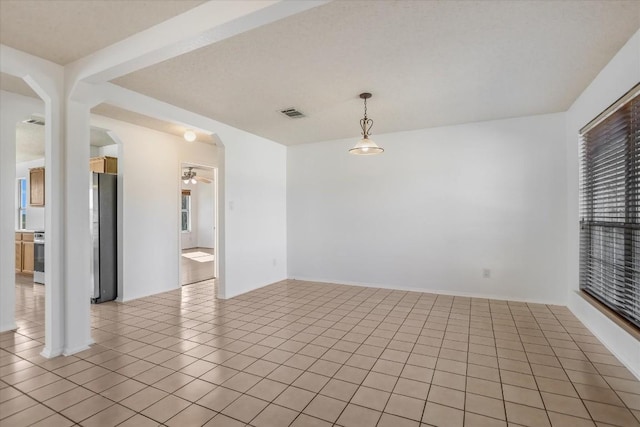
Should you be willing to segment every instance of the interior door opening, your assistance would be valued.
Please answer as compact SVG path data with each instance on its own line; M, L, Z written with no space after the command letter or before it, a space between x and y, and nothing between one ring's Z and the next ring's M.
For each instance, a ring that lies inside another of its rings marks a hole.
M217 268L216 254L217 238L217 169L212 167L183 163L181 168L180 205L180 277L182 286L215 279Z

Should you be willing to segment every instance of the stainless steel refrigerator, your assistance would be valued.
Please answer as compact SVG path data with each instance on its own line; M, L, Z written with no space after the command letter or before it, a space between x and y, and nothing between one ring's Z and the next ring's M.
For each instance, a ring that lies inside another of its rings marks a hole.
M114 300L117 296L117 247L117 175L101 173L92 173L92 181L90 202L92 225L93 258L92 269L92 293L91 300L94 304Z

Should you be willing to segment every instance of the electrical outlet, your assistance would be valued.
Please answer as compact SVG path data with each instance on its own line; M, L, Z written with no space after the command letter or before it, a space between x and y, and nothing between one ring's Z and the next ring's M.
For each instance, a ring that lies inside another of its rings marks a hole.
M490 278L491 276L491 270L487 268L484 268L482 271L482 277L486 279Z

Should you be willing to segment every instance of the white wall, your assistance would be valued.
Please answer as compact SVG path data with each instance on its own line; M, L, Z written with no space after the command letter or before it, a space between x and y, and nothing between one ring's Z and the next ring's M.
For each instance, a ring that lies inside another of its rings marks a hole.
M581 297L577 291L579 287L579 176L578 135L580 129L640 81L640 31L638 31L625 45L574 103L567 113L566 147L567 153L567 222L566 227L568 231L568 273L569 307L592 332L640 379L640 342L624 331L603 315Z
M215 244L215 194L214 187L215 183L207 184L203 183L199 183L193 187L197 187L196 195L196 206L195 211L197 227L197 246L204 248L214 248Z
M220 138L225 144L225 174L219 173L219 186L224 186L225 196L225 228L224 232L226 265L226 282L225 297L229 298L287 278L287 185L287 147L241 131L226 128L224 132L219 133ZM216 248L216 261L221 251ZM224 233L221 226L219 234Z
M45 211L44 207L34 207L29 205L29 198L30 184L29 169L39 167L44 167L45 163L45 159L43 158L15 164L16 166L16 180L20 178L26 178L27 182L27 197L26 220L26 230L45 230ZM15 185L15 212L17 213L19 206L19 196L17 184ZM16 213L15 218L16 230L18 227L18 219Z
M179 288L180 232L179 220L181 179L181 163L186 162L204 164L214 167L217 163L216 146L197 142L188 144L182 138L107 118L93 115L91 124L110 130L119 141L118 148L119 157L118 172L122 202L121 223L122 227L121 246L122 273L118 299L125 301L173 289Z
M16 220L15 200L16 194L16 123L34 113L44 113L44 103L40 100L2 91L0 91L0 332L16 329L15 314L15 250L14 243Z
M372 138L387 150L380 156L354 156L347 153L357 138L289 147L287 163L288 201L288 276L292 278L393 288L565 304L566 206L564 132L564 114L545 115L381 135ZM483 278L483 269L491 269L491 278Z

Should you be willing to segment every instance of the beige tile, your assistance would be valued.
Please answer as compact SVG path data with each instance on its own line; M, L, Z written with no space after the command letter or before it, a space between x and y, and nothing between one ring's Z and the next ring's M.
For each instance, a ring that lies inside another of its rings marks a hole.
M78 387L74 387L68 391L58 395L43 402L49 407L56 411L60 411L78 403L91 397L96 395L88 390ZM1 405L0 409L2 409Z
M217 387L196 401L197 404L218 412L222 411L226 407L242 395L239 392L221 387Z
M198 405L192 404L168 420L165 424L170 427L199 426L201 426L205 424L214 417L218 413Z
M76 422L82 421L94 415L112 405L113 405L113 402L99 395L95 395L60 412L61 414Z
M391 394L391 393L380 390L367 387L361 385L355 393L351 401L352 403L372 409L379 411L383 411Z
M418 421L420 421L424 408L424 400L409 397L396 394L392 394L387 403L384 412L412 419Z
M272 427L289 426L298 415L298 412L284 407L273 404L270 404L251 421L251 425L258 427Z
M168 395L142 411L141 413L146 416L161 423L165 422L190 405L189 402L172 395Z
M140 414L136 414L124 422L118 425L118 427L158 427L160 424Z
M287 388L287 385L271 380L264 378L254 386L245 393L258 398L267 401L272 401L281 393Z
M385 391L391 392L395 386L395 384L397 381L397 377L380 373L374 372L370 372L365 379L361 385Z
M353 404L348 404L337 420L337 424L346 427L375 426L381 415L380 411L376 411Z
M635 427L640 426L640 423L628 409L616 406L596 402L584 401L585 404L592 418L596 421L604 422L615 425L627 427Z
M306 390L291 386L290 386L279 395L273 402L273 403L298 411L302 411L307 405L314 397L314 393Z
M47 418L55 414L55 412L41 404L36 404L23 411L17 412L12 415L8 416L0 421L0 425L7 426L28 426ZM3 413L2 418L6 415Z
M579 397L585 400L620 406L624 406L623 402L622 402L618 396L612 389L608 388L599 387L591 386L580 384L574 384L574 386L579 395Z
M320 392L320 394L330 397L348 402L353 396L358 388L355 384L335 379L330 380L323 388Z
M433 377L431 382L432 384L464 391L466 387L466 376L438 370L436 369L434 372Z
M262 400L246 395L242 395L220 412L230 417L248 423L269 404Z
M135 412L119 404L115 404L83 421L82 420L82 425L88 427L108 427L115 426L121 423L135 415Z
M575 417L570 415L557 413L549 411L548 414L551 421L551 425L554 427L595 427L596 425L591 419L587 419Z
M506 420L504 406L504 401L501 399L496 399L471 393L466 394L465 410L477 414L499 419Z
M304 414L300 414L294 421L291 425L291 427L331 427L332 423Z
M426 383L405 378L399 378L393 391L394 393L402 395L419 399L426 400L428 393L430 385Z
M107 398L116 402L118 402L136 393L146 387L145 385L134 380L130 379L126 379L125 381L121 382L114 386L100 393L102 395Z
M146 387L124 399L119 403L137 412L140 412L167 396L166 392L150 387Z
M311 401L304 410L304 413L329 422L335 422L345 407L347 403L342 401L321 395L316 395Z
M464 421L464 427L506 427L507 425L506 421L501 420L473 413L467 412L466 411ZM514 426L516 424L509 424Z
M543 392L541 393L546 410L565 414L583 418L590 418L589 414L580 399L561 395Z
M68 419L57 413L54 414L35 423L30 425L32 427L69 427L74 425L74 422Z
M444 387L432 385L430 389L427 401L440 404L449 406L460 409L464 409L465 396L464 392Z
M432 402L427 401L424 411L422 420L430 425L438 427L463 427L464 411Z
M539 391L525 388L508 385L504 384L503 389L504 399L509 402L517 403L534 407L540 408L544 408L541 396Z
M481 379L472 377L467 377L466 391L472 393L498 399L502 399L502 388L500 383Z
M292 384L292 385L315 393L319 392L326 384L330 378L328 377L310 372L303 372Z
M416 421L390 414L383 413L378 422L377 427L419 427L420 423Z
M512 423L532 427L536 427L551 426L546 411L528 406L518 404L509 402L505 402L505 406L507 415L507 420L510 424Z

